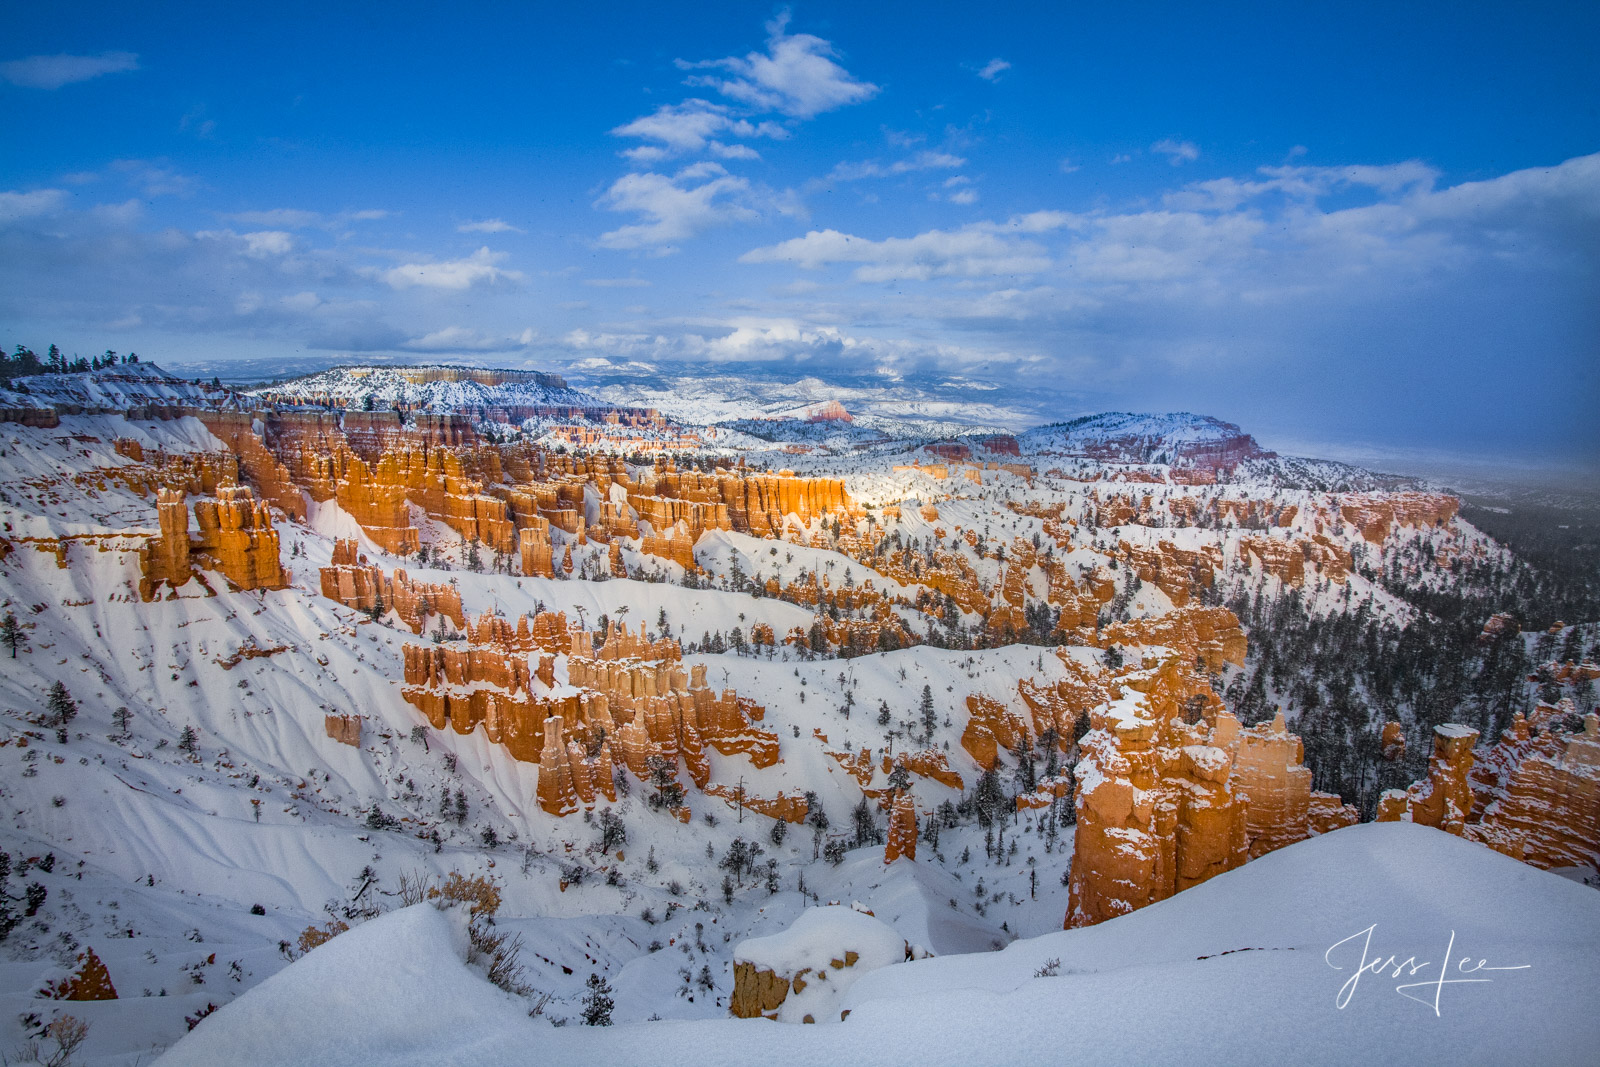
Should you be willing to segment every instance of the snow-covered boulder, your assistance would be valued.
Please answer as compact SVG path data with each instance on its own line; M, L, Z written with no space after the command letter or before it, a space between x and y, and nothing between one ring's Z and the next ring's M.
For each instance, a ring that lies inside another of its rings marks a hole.
M733 1015L746 1018L762 1016L784 1022L830 1022L840 1018L839 1001L862 974L908 959L911 953L907 944L893 928L857 908L833 905L806 910L785 932L743 941L734 949L735 987L731 1007Z

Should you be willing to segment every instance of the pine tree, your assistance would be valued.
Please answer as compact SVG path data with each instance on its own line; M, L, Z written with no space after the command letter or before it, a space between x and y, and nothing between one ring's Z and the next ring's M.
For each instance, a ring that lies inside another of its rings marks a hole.
M458 789L455 794L454 811L454 818L458 825L463 825L467 819L469 814L468 802L463 789Z
M180 736L178 748L193 757L197 754L199 735L191 725L186 725Z
M874 814L864 794L852 814L856 848L879 842L879 835Z
M132 717L131 711L126 706L120 706L113 712L113 719L117 729L116 737L125 738L130 735L130 725Z
M920 703L920 717L923 728L925 743L931 743L932 736L937 723L937 719L931 687L925 684L922 691Z
M15 659L19 650L28 650L27 638L24 630L18 621L14 613L8 611L0 622L0 641L11 651L11 658Z
M59 743L65 743L67 734L66 728L78 713L78 706L62 682L58 681L52 684L47 699L47 715L46 724L56 729Z

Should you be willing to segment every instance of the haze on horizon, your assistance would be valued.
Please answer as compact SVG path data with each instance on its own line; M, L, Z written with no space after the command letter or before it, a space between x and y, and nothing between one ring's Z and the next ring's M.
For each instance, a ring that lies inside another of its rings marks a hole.
M702 4L683 14L637 3L590 12L392 3L379 14L276 4L269 15L197 5L48 4L10 12L0 86L0 344L135 352L158 361L420 358L557 368L584 361L762 365L774 374L987 381L1060 417L1103 409L1197 411L1238 423L1264 442L1580 471L1600 471L1600 59L1600 7L1552 3L1505 7L1239 4L1222 11L1159 5L1099 10L987 4L981 15L907 6Z

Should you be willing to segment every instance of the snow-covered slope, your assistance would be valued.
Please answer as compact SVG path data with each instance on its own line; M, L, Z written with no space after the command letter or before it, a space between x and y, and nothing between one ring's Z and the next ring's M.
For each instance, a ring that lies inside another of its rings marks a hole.
M1034 428L1018 437L1024 454L1053 454L1131 463L1171 463L1228 456L1228 464L1269 455L1236 425L1212 417L1183 413L1154 414L1104 413Z
M0 408L34 408L53 407L64 412L121 412L150 406L208 408L239 404L239 398L217 388L173 376L152 363L118 364L99 370L71 373L34 375L12 379L5 388L0 388Z
M892 965L863 976L843 998L851 1014L842 1026L799 1026L732 1020L557 1029L535 1019L464 965L459 919L423 905L387 916L330 943L205 1021L160 1062L167 1067L221 1063L351 1065L513 1063L875 1064L940 1065L1077 1062L1104 1064L1197 1063L1591 1063L1600 1041L1600 1019L1581 1006L1582 992L1600 983L1600 899L1594 891L1431 829L1393 823L1352 828L1293 845L1152 907L1092 928L1021 940L1002 952ZM1574 1002L1552 1011L1551 990L1572 990Z
M345 407L362 407L370 398L377 407L420 408L438 413L471 412L482 410L551 407L605 407L610 405L595 396L570 387L560 376L530 371L488 370L466 367L398 367L344 366L255 390L258 396L292 402L322 403Z

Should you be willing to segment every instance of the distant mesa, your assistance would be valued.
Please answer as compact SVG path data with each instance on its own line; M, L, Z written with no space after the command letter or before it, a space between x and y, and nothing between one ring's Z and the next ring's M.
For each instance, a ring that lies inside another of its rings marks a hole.
M1115 463L1152 463L1214 471L1230 470L1248 460L1275 458L1275 453L1262 449L1251 435L1245 433L1236 425L1211 417L1182 412L1165 414L1103 413L1036 428L1020 436L1023 452L1077 457Z

